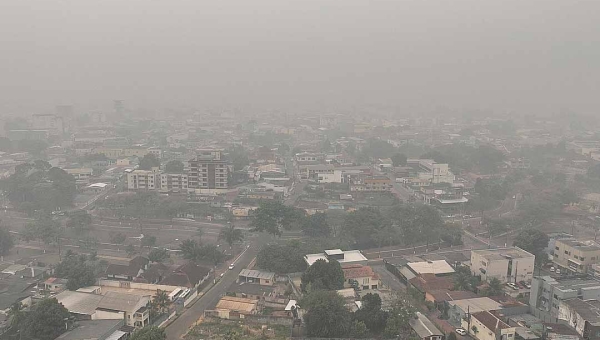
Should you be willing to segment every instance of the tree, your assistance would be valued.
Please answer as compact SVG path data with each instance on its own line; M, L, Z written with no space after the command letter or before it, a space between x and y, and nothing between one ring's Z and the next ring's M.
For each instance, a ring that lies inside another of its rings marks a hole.
M66 224L67 227L74 230L77 234L84 232L89 231L92 223L92 218L90 214L85 211L78 211L78 212L70 214L69 218Z
M144 235L144 236L141 240L141 246L150 248L155 246L156 244L156 237L154 236L150 236Z
M497 296L503 294L503 289L502 284L499 279L495 278L492 278L488 283L488 287L486 291L486 295L489 296Z
M406 293L398 296L398 297L394 303L392 310L389 312L389 316L386 321L386 325L383 333L386 338L396 338L400 335L410 334L411 331L410 320L415 317L416 309L410 297Z
M173 160L166 163L165 167L165 171L166 173L170 173L179 174L184 172L184 163L178 160Z
M202 237L204 234L204 232L202 228L200 227L198 227L196 231L195 236L198 237L199 242L201 241Z
M7 255L14 245L14 239L10 232L4 228L0 228L0 255L5 256L3 255Z
M23 304L20 302L16 302L11 305L11 306L8 312L8 315L10 319L10 326L11 328L15 327L17 330L23 321L25 319L26 315L23 311Z
M223 240L228 244L231 249L232 245L236 242L241 242L244 238L242 231L243 230L237 229L233 226L235 225L231 224L226 228L221 230L221 231L218 237L219 240Z
M221 252L217 246L213 244L203 245L198 244L195 240L191 239L181 241L180 247L181 253L183 258L196 262L204 261L216 265L221 262L222 262L225 257L225 255Z
M385 312L380 309L382 304L381 299L378 294L368 293L361 298L362 304L361 308L354 313L354 318L364 323L369 330L374 333L377 334L381 332L385 329L387 319L389 315Z
M334 260L326 261L321 259L313 263L301 277L301 287L304 292L308 291L310 286L310 290L338 290L343 288L344 280L344 274L340 264Z
M66 287L70 290L76 290L83 287L94 285L96 281L94 270L94 267L87 263L85 255L76 256L75 254L71 256L66 256L57 266L55 270L55 275L58 277L68 279Z
M396 167L401 166L406 166L407 162L407 156L401 153L395 153L391 158L394 166Z
M350 213L346 216L344 228L354 239L357 244L362 245L372 245L376 243L373 237L378 229L381 229L385 222L383 217L378 209L370 207L364 207Z
M150 170L154 167L160 167L160 161L154 154L148 153L140 159L138 168L141 170Z
M343 338L348 334L351 324L351 315L349 311L346 307L343 299L340 295L333 291L312 291L301 300L300 304L305 311L304 320L306 324L307 335L310 337L333 338Z
M304 271L306 268L306 263L303 258L305 254L297 246L281 245L274 244L272 245L267 245L262 248L257 255L257 267L280 274L295 273Z
M126 235L122 233L118 232L116 233L112 233L109 235L110 241L113 244L122 245L126 240Z
M132 244L128 244L125 249L126 252L129 257L133 256L136 252L135 248Z
M185 259L192 260L196 260L198 256L198 250L200 246L196 241L192 239L188 239L181 242L179 247L181 251L182 257Z
M162 262L169 258L170 256L168 252L165 248L156 248L151 250L148 256L149 261L157 263L158 262Z
M155 326L148 326L150 327L145 327L141 329L136 330L131 336L128 340L166 340L166 336L165 329Z
M28 313L27 317L23 321L20 327L21 335L26 339L54 340L66 330L65 324L68 323L70 315L68 310L54 298L48 298L50 299L45 299L38 303L32 311Z
M331 235L331 229L328 223L327 214L323 213L316 213L304 219L302 223L302 230L305 235L312 237L326 237Z
M264 231L276 236L281 236L283 230L290 230L294 222L300 221L304 214L304 212L298 209L291 207L289 207L280 202L266 202L261 204L259 208L255 210L255 215L250 225L253 231L262 232Z
M156 294L153 299L153 303L158 309L161 313L164 313L167 309L170 303L170 299L168 295L167 291L162 290L158 289Z
M534 255L537 264L543 264L547 259L547 255L545 249L548 247L549 239L548 235L541 231L536 229L528 229L520 232L513 243L513 245L522 249Z
M366 338L368 334L368 330L364 322L358 320L354 320L351 325L349 333L350 338L359 339Z

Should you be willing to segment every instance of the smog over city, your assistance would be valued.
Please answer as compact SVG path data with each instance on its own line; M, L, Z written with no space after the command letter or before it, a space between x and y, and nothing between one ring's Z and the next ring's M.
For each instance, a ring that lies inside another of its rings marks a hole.
M0 0L0 340L282 340L286 339L477 340L564 340L597 339L600 333L600 95L600 2L571 0L386 0L256 1L157 0Z

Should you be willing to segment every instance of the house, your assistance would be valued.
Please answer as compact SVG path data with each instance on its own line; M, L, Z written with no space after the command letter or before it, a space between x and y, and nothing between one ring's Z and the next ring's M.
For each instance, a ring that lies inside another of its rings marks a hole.
M212 270L198 265L190 261L178 267L164 277L160 282L161 285L167 285L184 287L191 288L195 288L205 281L209 277Z
M481 276L482 280L488 281L495 277L503 283L524 281L528 283L532 281L535 261L535 256L528 252L517 247L506 248L475 250L471 251L471 263L470 267L473 275Z
M509 297L508 298L490 297L476 297L478 298L448 301L449 308L448 312L449 318L449 322L455 325L461 325L461 320L465 319L469 314L487 311L500 311L503 315L508 316L518 314L523 314L529 312L529 306Z
M275 283L275 273L263 271L257 270L243 269L238 276L238 282L255 283L262 285L266 285L271 286Z
M57 294L56 299L78 320L123 320L126 325L140 328L149 324L149 310L147 307L150 301L150 296L136 295L112 291L108 291L105 295L101 295L67 290Z
M366 266L359 264L348 264L346 265L342 265L342 269L344 274L344 287L348 288L355 286L364 290L374 289L378 289L381 285L380 279L378 274L374 272L370 266Z
M25 306L31 306L32 289L34 289L37 283L34 279L21 278L21 277L14 275L7 276L3 275L0 279L0 314L7 315L10 308L14 303L19 302Z
M559 308L558 319L567 323L584 339L600 339L600 300L584 300L577 298L565 300L560 302Z
M500 319L490 311L483 311L481 312L472 313L469 318L462 320L462 327L478 340L503 340L514 339L516 331L515 327L511 327Z
M67 279L58 278L54 277L50 277L41 284L43 290L54 292L59 292L64 290L68 281Z
M258 300L263 300L269 297L277 297L277 291L276 286L253 284L248 284L245 282L239 282L241 283L233 282L227 289L227 295Z
M121 280L131 281L135 278L141 274L147 269L149 262L147 258L141 256L137 256L132 259L126 264L117 264L113 263L109 264L105 272L105 276L110 279L114 279Z
M566 272L576 274L583 274L587 273L589 266L592 264L600 263L600 245L594 241L590 240L585 241L581 241L572 238L568 239L559 239L555 241L555 247L553 253L553 263Z
M476 298L478 296L474 292L468 291L459 291L461 290L456 291L445 289L438 289L436 290L432 290L426 291L425 297L426 301L429 301L437 305L450 301L468 299Z
M259 310L259 300L254 299L242 298L238 297L224 296L219 301L216 306L214 311L207 311L210 315L225 319L243 319L247 315L251 315L256 314Z
M439 277L429 273L427 274L423 274L412 278L408 280L408 284L415 289L423 294L427 300L427 296L431 291L444 290L449 290L453 289L454 285L454 281L453 277L449 276L441 276Z
M444 334L429 320L426 316L419 312L417 312L415 317L410 319L409 323L413 331L420 339L425 340L441 340L444 338Z
M299 209L303 209L308 215L313 215L317 213L323 213L327 211L328 210L328 206L327 204L322 202L312 201L301 200L297 202L295 206Z
M367 259L359 250L343 251L340 249L333 249L331 250L326 250L322 253L312 254L308 254L304 256L304 260L309 266L321 259L327 261L331 260L335 260L342 264L367 264Z

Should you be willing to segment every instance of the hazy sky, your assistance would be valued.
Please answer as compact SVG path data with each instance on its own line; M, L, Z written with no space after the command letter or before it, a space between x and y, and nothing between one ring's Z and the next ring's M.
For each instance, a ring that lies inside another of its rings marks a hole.
M439 106L539 113L567 110L600 114L600 1L553 0L143 0L0 0L0 113L46 111L58 104L74 104L78 110L109 108L114 98L123 99L129 107L217 107L256 110L343 110L350 107L381 106L412 110Z

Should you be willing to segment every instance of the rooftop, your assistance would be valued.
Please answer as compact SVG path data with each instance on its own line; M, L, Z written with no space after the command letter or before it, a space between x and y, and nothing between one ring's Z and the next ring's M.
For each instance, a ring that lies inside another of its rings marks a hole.
M528 258L535 257L534 255L524 250L517 247L512 247L510 248L487 249L481 250L472 250L472 254L477 254L485 258L490 261L497 260L511 259Z
M259 300L243 298L236 297L224 296L219 301L217 304L216 309L227 310L250 313L256 309Z
M64 340L101 339L106 339L113 333L118 330L119 327L123 325L123 320L84 320L75 322L75 327L71 330L62 334L55 340Z
M428 293L432 295L436 302L449 301L469 299L476 298L478 295L470 291L453 291L446 289L441 289L437 290L433 290Z
M564 303L581 316L583 320L595 327L600 326L600 300L587 300L585 301L578 298L564 300Z
M103 297L104 296L99 295L80 292L70 291L67 290L60 293L55 297L69 312L77 314L86 315L91 315L95 313L95 311Z
M556 279L549 276L541 276L534 279L542 280L547 284L551 286L555 289L565 292L572 291L578 291L582 289L589 289L593 288L596 289L600 289L600 282L592 279Z
M419 275L424 274L429 274L440 275L453 273L456 271L444 260L438 260L436 261L410 262L406 264L413 272Z
M500 310L503 306L498 302L493 300L488 297L477 297L479 298L465 299L464 300L448 301L451 306L455 306L466 312L467 310L471 313L475 313L485 311Z
M270 296L275 293L276 288L273 286L253 284L243 283L237 283L233 282L227 289L227 293L244 294L258 296Z
M480 312L472 313L471 316L479 321L490 330L495 333L497 331L503 329L510 328L510 326L504 322L488 311L484 311Z
M600 250L600 245L597 243L591 240L584 241L580 241L575 239L561 239L556 241L556 243L561 243L566 245L577 249L583 251L596 251Z
M240 276L257 279L273 280L276 273L257 270L244 269L240 272L239 276Z
M348 265L342 265L342 269L344 273L344 277L346 280L348 279L365 278L363 277L379 278L378 274L374 272L370 266L365 266L358 264L350 264Z
M99 304L98 303L98 308L109 309L114 310L125 311L129 313L133 313L139 308L138 304L139 304L143 297L139 295L128 294L111 291L108 291L102 298Z
M344 259L336 259L340 264L356 262L366 262L367 258L358 250L353 250L349 251L343 251ZM315 262L320 259L327 261L329 260L325 252L324 253L312 254L307 254L304 258L309 266Z

